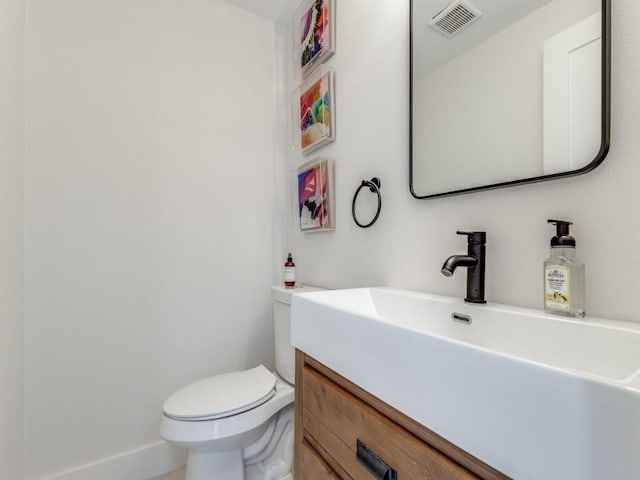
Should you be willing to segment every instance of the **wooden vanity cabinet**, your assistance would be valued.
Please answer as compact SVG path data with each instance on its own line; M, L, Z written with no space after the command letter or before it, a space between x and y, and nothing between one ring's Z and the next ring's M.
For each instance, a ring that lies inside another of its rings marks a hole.
M312 479L342 480L337 474L333 470L307 441L303 440L296 452L296 463L295 478L314 480Z
M294 475L297 480L396 480L461 480L484 479L488 480L509 479L502 474L386 404L300 351L296 351L295 445L295 460Z

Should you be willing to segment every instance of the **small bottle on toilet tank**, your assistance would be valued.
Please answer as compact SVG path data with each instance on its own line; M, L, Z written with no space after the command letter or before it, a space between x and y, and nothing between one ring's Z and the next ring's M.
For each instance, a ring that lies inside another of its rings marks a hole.
M295 264L293 261L292 254L288 252L287 260L284 264L284 284L286 287L293 288L295 285Z

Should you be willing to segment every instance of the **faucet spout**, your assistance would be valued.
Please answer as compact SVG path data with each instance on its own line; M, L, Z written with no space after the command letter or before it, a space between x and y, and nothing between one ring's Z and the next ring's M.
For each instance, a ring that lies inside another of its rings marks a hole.
M468 255L451 255L445 262L442 267L441 272L445 277L451 277L457 267L475 267L478 263L478 258Z
M457 234L468 235L468 250L467 255L453 255L447 258L442 267L441 272L444 276L451 277L454 273L457 267L467 267L467 289L464 301L472 303L487 303L484 297L485 284L486 232L462 232L458 231Z

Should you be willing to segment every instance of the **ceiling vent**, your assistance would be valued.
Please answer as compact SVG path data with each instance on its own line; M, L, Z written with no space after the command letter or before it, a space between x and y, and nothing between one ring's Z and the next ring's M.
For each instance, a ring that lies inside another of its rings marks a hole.
M483 15L476 7L466 0L457 0L436 14L429 23L429 26L447 37L453 36L479 19Z

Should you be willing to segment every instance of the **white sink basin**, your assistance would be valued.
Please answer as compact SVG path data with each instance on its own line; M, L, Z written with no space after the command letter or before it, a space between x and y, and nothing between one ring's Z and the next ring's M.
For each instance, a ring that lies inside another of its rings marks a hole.
M407 415L504 473L516 479L547 480L556 479L569 480L640 479L640 324L592 318L573 320L544 314L540 311L495 304L473 305L458 299L387 288L358 289L326 291L296 295L292 299L292 344Z

